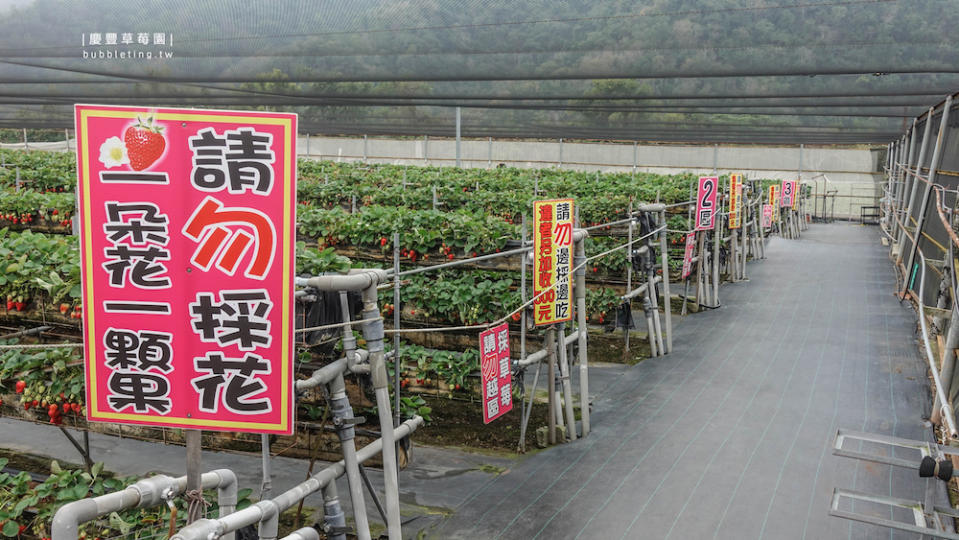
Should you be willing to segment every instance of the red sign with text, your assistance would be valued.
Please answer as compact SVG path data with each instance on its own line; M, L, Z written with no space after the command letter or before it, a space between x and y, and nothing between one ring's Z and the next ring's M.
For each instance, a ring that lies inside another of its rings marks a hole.
M211 430L288 434L293 432L292 359L295 228L296 114L76 105L76 116L84 346L89 420Z
M763 204L762 223L762 227L772 227L773 209L773 204Z
M685 280L691 273L693 254L694 254L696 237L695 233L686 233L686 240L684 257L682 269L682 276L681 278Z
M481 368L483 408L484 423L487 424L511 410L512 404L511 374L508 324L504 323L496 327L485 331L480 334Z
M781 185L780 206L790 208L794 206L796 187L796 181L783 180Z
M713 230L715 222L717 193L719 184L718 177L700 177L698 186L695 228L696 231L707 230Z

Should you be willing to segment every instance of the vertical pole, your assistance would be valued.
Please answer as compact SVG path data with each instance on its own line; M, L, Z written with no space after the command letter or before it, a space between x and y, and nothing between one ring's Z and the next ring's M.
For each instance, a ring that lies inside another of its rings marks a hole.
M590 414L587 342L587 316L585 304L586 294L586 285L585 281L586 270L584 266L576 271L574 293L577 304L578 355L580 374L580 397L582 432L582 436L586 437L590 430ZM586 260L585 249L585 237L575 243L574 267L578 267Z
M398 426L400 422L401 365L400 344L400 335L399 331L401 323L400 316L401 312L400 281L400 234L394 231L393 238L393 269L394 287L393 310L393 322L394 330L393 339L394 385L394 427Z
M660 233L660 250L662 278L662 295L664 299L664 306L665 328L666 333L665 340L665 353L669 354L672 350L672 332L671 309L671 300L669 268L668 245L668 232L665 228L667 223L667 215L664 208L660 213L660 226L664 228Z
M15 192L19 192L21 188L21 177L20 170L19 166L18 166L15 171L16 176L15 177Z
M704 281L703 277L704 275L705 249L704 250L705 233L696 230L693 234L697 235L696 244L696 252L698 256L697 267L696 274L697 272L696 298L697 310L699 310L705 300Z
M941 157L941 150L943 145L945 134L948 128L948 119L953 100L952 94L946 100L943 108L940 127L932 157L929 167L928 182L924 191L923 198L920 207L915 232L916 241L912 245L906 268L906 277L904 280L903 294L909 287L910 277L918 248L919 241L920 241L931 191L936 179L936 170L939 164Z
M492 168L492 138L491 135L488 139L488 168Z
M952 315L947 333L945 337L945 344L941 351L941 364L940 379L942 383L945 396L936 395L934 405L930 419L935 425L941 421L941 407L944 399L950 399L952 382L955 368L956 350L959 345L959 311L954 303L952 310ZM950 240L949 244L950 248L947 261L954 261L952 244ZM950 262L946 265L947 270L953 268L954 264ZM951 281L952 272L949 272Z
M899 218L899 220L894 219L893 223L895 233L894 237L897 241L902 232L899 226L899 221L903 219L902 215L905 208L905 204L906 192L909 191L910 183L916 180L908 171L904 171L903 177L897 195L897 204L895 210L896 214ZM915 156L917 133L917 126L918 120L914 119L910 134L910 140L906 166L911 169L913 166L913 160Z
M527 301L527 255L532 253L523 252L521 255L521 285L520 289L521 297L521 304L525 305ZM526 358L526 325L527 309L525 308L521 311L520 358L522 360ZM522 247L526 247L528 237L525 213L521 217L521 235Z
M629 221L627 231L627 240L626 291L628 294L632 289L632 273L633 267L632 263L634 248L632 243L633 239L634 224L633 213L633 201L631 196L628 207L629 213ZM624 359L628 358L628 353L630 349L630 337L631 331L627 327L624 336ZM631 307L631 300L626 300L627 304Z
M428 139L428 135L424 135L424 159L425 163L429 164L428 144L429 140Z
M260 500L266 500L270 498L270 494L272 487L272 478L269 434L261 434L261 457L262 479Z
M432 208L434 211L437 210L438 204L437 188L434 184L432 187Z
M924 162L929 144L934 108L930 107L926 116L926 120L921 144L919 154L915 164L915 168L918 175ZM920 182L916 177L911 187L905 214L903 218L903 225L907 230L910 226L910 222L917 193ZM897 262L902 258L902 254L907 238L906 234L902 234L899 239L899 243L896 250L896 258Z
M310 135L308 132L306 135L305 133L306 143L306 152L307 156L311 155L310 140Z
M713 288L712 303L714 307L719 306L719 281L720 260L719 256L721 239L723 234L723 228L721 220L714 218L714 235L713 250L712 273ZM722 195L717 193L717 208L722 208ZM718 215L717 211L714 215Z
M455 110L455 121L456 125L455 134L456 138L455 147L455 164L457 168L461 167L461 107L457 106Z
M70 144L69 129L65 128L64 130L65 134L66 149L69 153L70 149Z
M187 467L187 473L186 494L193 492L202 497L201 472L202 451L201 446L201 431L196 429L185 429ZM202 504L192 504L187 517L187 525L200 518L199 514L202 508Z
M363 136L363 163L367 162L368 158L368 137L365 133Z
M759 234L759 242L760 252L759 250L760 259L765 259L765 233L763 219L763 202L764 193L760 193L760 195L757 199L756 206L756 218Z
M563 140L561 137L559 140L559 167L562 168L563 164Z
M634 140L633 145L633 157L632 174L635 175L637 169L638 163L638 142Z
M567 429L567 434L570 441L574 441L577 439L575 419L573 411L573 402L568 355L566 344L565 322L559 324L559 332L560 338L557 345L559 361L560 372L565 410Z
M22 130L23 135L24 147L25 150L29 148L28 145L27 135L27 131L24 127Z
M547 331L545 347L548 353L547 357L548 367L547 379L548 399L548 427L549 431L548 436L548 440L551 445L556 444L556 434L555 395L555 366L556 362L555 329L552 325Z
M526 448L526 433L535 397L540 372L542 365L542 361L538 362L531 390L525 392L526 398L530 401L523 410L521 416L520 439L519 447L521 452L525 452ZM527 300L526 278L527 252L521 253L521 283L520 287L521 299L521 304L525 305ZM525 360L526 356L526 311L525 307L521 312L520 326L520 360ZM527 237L526 218L524 213L521 217L522 231L521 230L522 247L525 247L527 243Z

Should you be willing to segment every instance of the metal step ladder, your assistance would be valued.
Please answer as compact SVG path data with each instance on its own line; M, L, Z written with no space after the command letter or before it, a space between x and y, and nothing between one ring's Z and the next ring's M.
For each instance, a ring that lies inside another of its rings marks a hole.
M891 436L839 429L833 447L833 455L914 470L926 481L924 500L918 501L882 495L875 495L839 488L834 489L829 514L837 517L919 534L924 538L938 538L959 540L959 534L955 533L954 519L959 518L959 511L948 507L936 506L937 481L947 481L959 474L959 469L954 469L950 457L959 455L959 449L940 445L934 442L905 439ZM855 502L860 502L902 509L911 513L913 522L880 517L844 509L853 507ZM888 447L888 451L881 453L868 453L850 449L857 441L862 448L862 443ZM909 455L909 458L895 457L897 449L901 455Z

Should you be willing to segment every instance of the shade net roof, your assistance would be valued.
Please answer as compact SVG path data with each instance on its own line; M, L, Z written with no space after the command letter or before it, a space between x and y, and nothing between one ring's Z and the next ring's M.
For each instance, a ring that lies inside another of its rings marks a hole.
M953 0L651 0L644 1L482 0L333 1L281 0L165 0L0 0L0 127L71 128L73 103L91 103L224 108L263 108L299 112L301 131L327 134L454 135L454 107L462 107L462 136L766 143L884 143L896 138L910 121L959 87L959 12Z

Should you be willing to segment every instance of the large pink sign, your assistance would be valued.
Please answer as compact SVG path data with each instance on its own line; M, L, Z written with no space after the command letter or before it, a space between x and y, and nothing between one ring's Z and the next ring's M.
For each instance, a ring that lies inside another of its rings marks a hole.
M700 177L697 192L697 199L695 229L696 231L705 230L711 230L714 228L715 218L717 208L716 204L718 187L718 177Z
M290 434L293 430L292 371L293 283L295 236L295 149L296 115L278 113L117 107L77 105L78 193L83 291L83 323L89 420L200 429Z
M485 331L480 334L481 368L484 423L489 423L512 409L512 398L508 325L504 323L496 327Z

